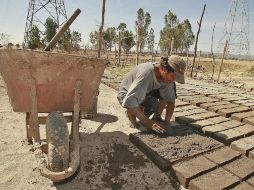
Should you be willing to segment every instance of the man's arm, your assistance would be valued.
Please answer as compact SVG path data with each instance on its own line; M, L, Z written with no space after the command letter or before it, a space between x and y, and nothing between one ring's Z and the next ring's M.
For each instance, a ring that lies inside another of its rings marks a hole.
M128 108L129 113L136 116L144 126L148 129L150 129L156 132L160 133L164 133L166 131L161 127L155 122L156 121L151 120L145 116L143 112L139 109L141 108Z
M170 123L170 121L174 112L175 104L175 102L168 102L166 108L166 113L165 120L169 125Z

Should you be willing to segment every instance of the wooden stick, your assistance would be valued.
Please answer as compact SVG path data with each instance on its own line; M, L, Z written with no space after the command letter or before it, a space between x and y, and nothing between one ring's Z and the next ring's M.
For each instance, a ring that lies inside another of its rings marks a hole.
M224 47L223 54L221 62L218 76L217 81L218 82L219 82L220 76L222 69L224 59L227 49L228 44L228 40L226 40Z
M193 70L195 63L196 56L197 50L197 45L200 31L203 18L204 13L205 11L206 5L205 3L201 17L200 22L198 22L199 27L198 30L196 38L195 46L194 51L194 55L193 62L191 70L190 76L191 78L193 74Z
M100 58L101 54L102 39L102 34L104 23L105 8L106 0L103 0L102 13L102 20L101 25L99 29L99 37L98 52L98 58Z

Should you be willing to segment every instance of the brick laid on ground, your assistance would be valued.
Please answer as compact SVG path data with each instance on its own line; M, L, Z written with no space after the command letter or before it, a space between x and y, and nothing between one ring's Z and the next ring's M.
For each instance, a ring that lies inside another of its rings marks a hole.
M240 139L231 143L230 147L235 150L239 152L244 155L248 156L250 150L254 149L254 136L249 136L251 137L245 137L247 138Z
M241 178L242 179L246 179L252 175L254 174L254 160L248 158L244 156L245 157L243 157L232 162L223 166L223 168L224 168L231 172L235 175Z
M240 157L241 155L240 153L226 146L207 153L203 154L203 156L220 166L228 163Z
M180 184L187 188L190 180L195 178L212 170L216 168L216 164L202 156L198 156L189 160L177 163L172 166L175 173L177 177L180 182Z
M251 150L249 153L248 157L253 160L254 160L254 150Z
M219 117L209 118L207 120L212 122L216 124L222 123L227 121L231 121L229 120L231 119L227 118L221 116L217 116Z
M180 123L186 124L200 120L204 120L205 119L214 117L218 116L218 114L211 112L206 112L208 113L193 114L189 115L177 116L175 118L176 121Z
M231 119L233 119L241 122L241 120L242 122L244 118L253 117L254 117L254 111L248 111L250 112L239 113L235 113L231 115Z
M202 128L206 126L213 125L214 123L208 120L198 120L200 121L196 121L188 124L188 126L189 126L194 129L200 131L201 131Z
M239 105L235 104L231 104L233 103L229 104L228 104L216 106L212 106L208 108L208 111L212 111L217 112L219 110L223 109L232 108L239 107Z
M206 98L191 100L190 102L191 104L196 106L200 106L200 104L205 103L217 102L220 100L216 99L208 98L206 96Z
M187 105L191 105L189 103L178 100L175 101L175 106L178 107L186 106Z
M202 107L200 108L207 109L212 106L217 106L221 105L230 104L229 102L224 101L220 101L218 102L207 103L203 103L199 106Z
M218 110L218 114L220 114L222 116L226 117L230 117L232 114L242 112L247 112L252 110L248 107L244 106L240 106L238 107L232 108L222 109Z
M217 124L208 126L202 128L202 132L205 134L210 136L214 133L226 130L228 130L228 128L224 126L219 124Z
M254 117L247 117L249 118L244 118L243 121L243 123L250 124L250 125L254 125Z
M244 125L237 127L234 129L244 134L245 137L249 136L254 134L254 126L248 124L244 124Z
M251 177L246 180L246 181L253 186L254 186L254 176Z
M229 129L238 127L243 125L245 124L238 121L232 120L230 120L225 122L219 123L222 125L228 128Z
M189 188L191 190L209 190L228 189L232 187L233 187L239 183L239 178L222 168L219 168L215 170L201 176L190 181Z
M254 187L245 182L242 182L242 183L233 188L232 190L253 190L254 188Z
M186 126L171 126L169 129L168 134L164 134L162 135L151 132L143 132L132 134L130 134L130 141L135 145L148 156L151 160L157 164L160 169L164 171L169 170L171 163L174 163L180 161L189 157L197 156L197 155L223 146L223 144L215 140L201 135L196 133L190 128Z
M234 129L228 129L228 130L217 132L213 134L212 135L213 138L227 145L228 145L232 142L236 140L240 139L244 137L244 134Z

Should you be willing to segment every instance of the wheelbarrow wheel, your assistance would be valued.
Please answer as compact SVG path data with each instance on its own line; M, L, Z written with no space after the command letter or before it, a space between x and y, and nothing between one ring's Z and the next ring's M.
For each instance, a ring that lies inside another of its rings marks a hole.
M60 112L53 112L48 115L46 123L46 132L48 148L48 166L50 170L54 172L58 172L63 171L69 167L69 133L67 124L65 119L62 113Z

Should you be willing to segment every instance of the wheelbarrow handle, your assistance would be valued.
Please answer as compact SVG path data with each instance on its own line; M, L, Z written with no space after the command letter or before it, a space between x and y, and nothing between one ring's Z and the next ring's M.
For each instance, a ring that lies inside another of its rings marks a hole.
M73 22L78 16L81 12L80 8L79 10L78 8L72 15L64 24L51 40L47 46L45 47L44 51L50 51L50 50L58 41L64 34L68 29Z

